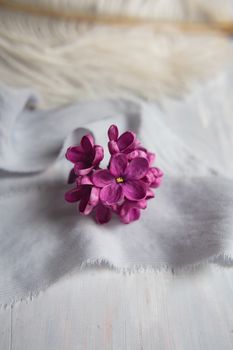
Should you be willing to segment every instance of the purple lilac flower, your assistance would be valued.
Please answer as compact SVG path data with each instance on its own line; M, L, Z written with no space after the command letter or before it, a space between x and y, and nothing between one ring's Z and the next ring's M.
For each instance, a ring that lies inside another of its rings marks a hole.
M82 185L70 190L69 191L65 193L65 197L66 201L73 203L74 202L78 202L79 200L79 210L81 213L85 215L89 215L92 211L95 206L99 203L99 188L89 185Z
M149 169L144 179L144 181L148 183L150 187L154 188L158 188L160 185L162 180L163 174L163 173L159 168L153 167L154 168L149 168Z
M97 223L100 224L107 223L111 218L113 213L117 214L123 223L127 224L140 218L141 210L146 208L148 200L155 197L152 189L160 186L163 175L162 171L158 168L153 166L155 158L155 154L150 152L140 144L133 132L127 131L119 136L119 132L117 126L113 125L108 130L109 141L108 145L111 156L109 166L105 169L100 169L99 165L104 155L102 146L95 145L94 139L90 134L83 137L79 146L69 147L66 153L67 159L72 162L74 166L69 175L68 183L75 183L76 187L68 191L65 195L65 199L69 202L79 202L79 211L85 215L93 214Z
M119 133L118 129L116 125L111 125L108 131L108 135L109 139L108 146L110 154L114 154L121 153L127 154L127 159L131 160L138 157L142 157L147 159L150 167L153 163L155 159L155 154L147 151L144 147L142 147L140 143L137 139L135 133L131 132L133 131L128 131L124 133L120 136L118 137Z
M75 181L77 177L77 176L74 171L74 168L72 168L69 174L67 182L69 184L73 184Z
M149 167L148 161L144 158L135 158L129 163L126 154L117 154L111 158L109 170L108 169L102 170L98 170L92 175L92 180L95 186L101 188L100 195L100 200L104 203L108 205L119 203L125 198L129 200L136 201L142 200L146 197L147 189L147 184L141 180L147 174Z
M119 209L119 215L122 222L126 224L129 224L130 222L138 220L140 217L141 209L145 209L147 205L145 198L144 200L138 201L137 202L133 201L126 200L123 204Z
M83 137L79 146L75 146L68 148L66 154L66 158L74 164L74 171L70 173L70 177L69 179L71 183L74 179L74 175L86 175L90 173L93 169L98 167L100 163L104 156L103 148L99 145L95 145L93 136L89 134L84 136Z
M98 224L103 224L109 222L111 220L112 214L111 214L112 212L110 207L105 206L101 203L100 203L96 206L95 213L95 219Z
M123 134L118 137L119 134L118 129L116 125L111 125L108 131L108 135L109 139L108 146L110 154L123 153L129 153L135 149L137 143L136 136L133 132L129 131L124 132Z

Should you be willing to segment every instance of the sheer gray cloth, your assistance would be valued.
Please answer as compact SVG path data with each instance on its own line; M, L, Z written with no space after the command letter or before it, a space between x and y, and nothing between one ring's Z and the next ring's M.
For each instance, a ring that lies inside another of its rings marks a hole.
M189 144L188 131L191 136L199 133L198 119L191 130L187 131L187 123L181 120L180 125L184 125L184 138L179 128L156 105L120 100L112 100L81 103L58 110L43 111L34 109L37 98L33 92L26 90L13 90L2 86L0 90L0 283L0 304L5 304L35 294L55 281L87 264L92 264L122 269L149 268L172 268L189 267L206 261L231 264L233 223L233 180L217 160L213 163L208 155L213 146L210 135L208 147L203 148L203 158L200 146L195 147L195 141ZM130 129L135 131L142 142L150 150L157 154L157 164L165 173L164 180L154 199L150 201L147 209L143 211L140 220L129 225L122 224L116 220L101 226L96 224L91 217L83 217L78 214L75 205L64 202L64 193L68 189L67 178L71 166L63 156L68 146L78 142L87 131L93 132L98 144L107 145L107 129L113 123L117 124L121 132ZM191 101L186 103L183 107L170 105L174 114L184 115L187 107L195 101L195 95Z

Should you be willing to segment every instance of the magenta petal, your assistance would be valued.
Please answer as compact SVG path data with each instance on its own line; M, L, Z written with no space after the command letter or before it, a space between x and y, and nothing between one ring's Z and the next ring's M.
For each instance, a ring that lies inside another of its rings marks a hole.
M149 199L155 198L153 197L155 196L153 191L150 189L147 190L146 199L150 200Z
M91 212L94 206L89 202L91 190L91 187L89 186L83 186L82 189L82 197L80 201L79 208L79 210L82 214L87 215Z
M150 171L153 175L153 182L152 180L150 186L154 188L158 188L160 186L163 176L163 172L158 168L151 168Z
M102 146L96 145L94 147L94 153L95 153L93 162L92 162L94 166L99 165L100 161L101 162L104 157L104 151Z
M85 163L79 162L75 164L74 168L75 174L82 176L89 174L93 169L93 166L88 167Z
M110 154L114 154L119 153L119 149L117 143L118 142L113 141L109 141L108 143L108 147Z
M154 167L156 168L151 168L151 170L153 173L155 177L162 177L164 175L162 171L158 168Z
M85 158L85 154L83 152L82 148L78 146L73 146L75 147L69 147L66 152L66 158L73 163L80 162L78 161L83 161Z
M147 153L147 158L149 163L149 167L150 165L151 167L154 162L156 158L156 155L154 153L148 152Z
M74 171L74 168L72 168L70 172L68 178L68 182L67 180L68 184L70 184L74 183L77 177Z
M96 222L99 224L103 224L109 222L111 218L111 212L110 208L107 207L101 204L97 204L99 205L96 208Z
M143 178L146 174L148 172L149 166L147 159L140 157L136 158L134 158L129 164L129 165L126 170L126 173L127 179L133 179L137 180Z
M122 200L123 198L123 193L122 186L115 183L111 184L110 184L102 188L100 192L100 198L102 202L107 204L110 205L115 204Z
M89 200L89 204L93 206L96 206L97 205L99 201L99 197L100 189L96 187L92 187L91 190Z
M147 206L147 200L145 199L143 199L137 202L136 203L136 207L140 209L145 209ZM148 190L147 193L148 195Z
M110 141L117 141L118 137L118 129L116 125L111 125L108 130L108 136Z
M82 213L84 215L88 215L92 212L93 208L93 206L89 204L86 198L82 198L84 199L81 199L79 206L79 210L81 214Z
M147 173L143 180L150 185L151 184L155 181L156 177L155 179L154 173L151 168L150 168Z
M110 171L115 177L122 176L125 172L128 163L127 156L124 154L120 153L120 154L115 155L111 157L110 164Z
M80 170L86 167L86 163L81 161L78 161L75 165L75 169L74 167L76 173L77 170Z
M136 136L133 132L129 131L123 133L119 138L117 142L118 146L120 151L124 151L131 146L132 147L135 141L136 137Z
M131 222L139 219L140 215L140 209L145 209L147 205L146 200L144 199L136 202L134 201L125 200L124 204L121 207L119 211L119 214L122 222L127 224Z
M139 220L140 216L140 209L136 208L131 208L128 213L127 217L128 223L138 220ZM125 223L127 223L126 221Z
M70 190L65 193L65 200L68 202L72 202L70 203L76 202L80 200L82 196L82 190L77 188L75 188Z
M94 173L92 177L92 182L93 180L94 185L101 188L112 183L116 183L115 182L114 176L109 172L110 171L106 169L104 170L98 170Z
M154 182L149 185L153 188L157 188L160 187L162 180L162 178L157 178L153 181Z
M123 191L126 198L133 201L138 201L144 199L146 196L147 190L147 186L143 181L139 180L133 181L135 180L127 180L127 182L121 187L123 187Z
M138 220L140 217L140 209L133 207L127 207L123 206L120 212L120 217L122 222L126 224L129 224L130 222Z
M135 150L127 154L128 159L131 160L138 157L142 157L147 159L147 152L143 150L139 149L138 149L136 150Z
M82 192L82 197L80 201L79 210L82 214L86 215L90 214L94 207L98 204L99 200L99 189L94 187L86 186L84 186Z
M79 178L78 183L80 185L93 185L93 183L92 183L90 175L85 175L83 176L82 176Z
M92 153L93 151L94 143L94 139L92 135L90 134L83 136L81 140L81 145L85 153Z

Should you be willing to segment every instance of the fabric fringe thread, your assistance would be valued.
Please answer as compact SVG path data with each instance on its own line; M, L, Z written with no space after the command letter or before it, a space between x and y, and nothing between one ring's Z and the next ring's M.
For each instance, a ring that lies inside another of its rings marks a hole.
M55 281L51 284L44 285L40 290L31 292L26 297L20 298L16 298L12 299L10 303L4 304L0 304L0 310L12 308L17 304L23 302L27 304L33 301L33 299L41 295L50 287L57 283L61 283L66 280L72 277L76 274L84 271L88 273L94 270L103 269L110 270L116 273L121 274L124 276L131 276L135 274L148 274L146 273L166 274L168 277L173 278L178 275L181 276L189 273L193 274L210 264L214 264L216 266L220 269L224 267L229 267L229 268L233 266L233 257L225 254L218 255L192 265L190 265L179 267L171 267L165 264L155 267L151 265L146 266L142 265L135 265L130 268L124 268L116 267L115 265L104 259L95 259L89 260L85 262L77 269L67 274L63 277Z

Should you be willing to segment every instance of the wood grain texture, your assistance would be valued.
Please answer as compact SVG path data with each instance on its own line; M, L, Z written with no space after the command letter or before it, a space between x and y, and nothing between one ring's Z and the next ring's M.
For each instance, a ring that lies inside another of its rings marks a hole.
M6 350L11 349L11 345L12 329L12 318L13 310L10 306L9 308L5 309L4 308L0 309L0 349L2 350Z
M221 268L212 265L190 273L182 273L175 275L168 271L137 273L129 275L124 275L109 271L94 271L86 273L80 273L58 283L40 295L32 301L18 303L13 307L12 318L12 342L9 348L10 320L10 309L0 311L0 317L5 337L0 338L0 349L22 350L56 350L64 349L87 350L97 349L106 350L115 349L138 350L188 350L216 350L220 349L229 350L233 349L233 309L232 302L233 280L233 270Z

